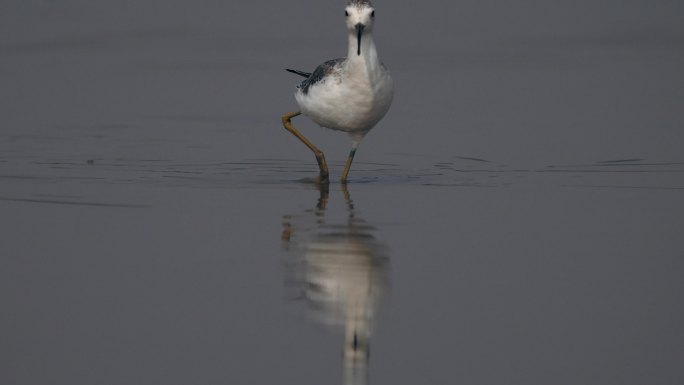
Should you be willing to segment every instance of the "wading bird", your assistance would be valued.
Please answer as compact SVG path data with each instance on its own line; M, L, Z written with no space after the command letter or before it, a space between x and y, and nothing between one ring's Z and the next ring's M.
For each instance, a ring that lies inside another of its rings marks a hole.
M379 59L372 35L375 16L375 11L369 0L351 0L345 9L346 26L349 34L348 53L347 57L327 61L320 65L311 73L288 69L286 70L307 78L296 88L295 97L301 110L285 114L282 118L283 126L299 139L315 154L320 170L320 181L327 184L329 173L324 154L292 125L291 119L301 114L306 115L320 126L349 133L352 141L352 146L342 174L341 182L346 183L351 165L358 146L364 137L384 116L390 107L393 97L393 82L388 71Z

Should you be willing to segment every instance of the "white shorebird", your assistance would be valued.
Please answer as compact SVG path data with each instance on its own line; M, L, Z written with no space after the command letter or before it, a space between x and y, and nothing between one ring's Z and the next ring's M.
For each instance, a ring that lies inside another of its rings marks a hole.
M379 122L389 109L393 98L393 82L388 71L379 60L372 34L375 15L375 11L369 0L351 0L345 10L346 23L349 35L348 57L326 61L320 65L311 73L287 69L306 78L297 88L294 96L301 110L285 114L282 118L283 126L304 143L315 155L319 165L321 182L328 182L328 168L323 152L299 132L292 124L291 119L296 116L304 114L323 127L346 132L351 136L352 146L342 176L342 182L346 183L350 167L356 151L363 137Z

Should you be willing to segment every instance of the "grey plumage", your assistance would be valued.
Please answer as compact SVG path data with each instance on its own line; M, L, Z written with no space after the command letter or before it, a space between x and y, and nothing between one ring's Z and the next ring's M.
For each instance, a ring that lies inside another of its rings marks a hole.
M328 75L334 71L336 66L346 60L345 58L339 58L337 59L329 60L323 63L316 68L313 73L298 86L304 94L307 94L310 87L315 84L319 82Z

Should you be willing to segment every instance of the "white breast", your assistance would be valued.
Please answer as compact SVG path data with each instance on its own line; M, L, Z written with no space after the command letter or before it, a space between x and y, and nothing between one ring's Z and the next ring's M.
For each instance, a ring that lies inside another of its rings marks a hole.
M369 71L342 65L338 71L331 73L319 82L311 86L305 95L300 89L296 92L295 97L303 113L308 116L319 125L330 129L339 130L362 136L377 124L387 112L391 104L393 96L393 82L388 72L383 67L373 68Z

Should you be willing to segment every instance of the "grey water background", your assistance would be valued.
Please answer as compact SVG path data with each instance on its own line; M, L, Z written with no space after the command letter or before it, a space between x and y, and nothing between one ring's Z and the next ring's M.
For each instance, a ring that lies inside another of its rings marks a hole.
M343 332L314 320L297 289L306 284L290 268L329 232L365 247L369 239L385 250L387 279L371 340L368 383L681 384L684 380L684 49L684 4L680 1L476 1L373 2L377 9L376 44L397 85L394 104L387 117L363 140L346 191L333 181L324 208L317 187L303 181L317 172L312 154L281 127L280 115L297 108L291 93L300 79L283 71L285 67L311 71L319 62L346 54L341 1L30 1L0 1L0 384L175 384L342 383ZM319 129L301 116L293 121L329 158L333 180L338 178L350 143L344 135Z

